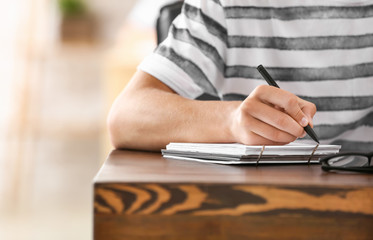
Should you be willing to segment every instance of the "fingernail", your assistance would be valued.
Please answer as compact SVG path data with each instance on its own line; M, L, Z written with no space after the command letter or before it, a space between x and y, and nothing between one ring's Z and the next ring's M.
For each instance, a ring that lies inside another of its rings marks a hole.
M304 132L301 137L302 138L304 138L306 136L306 132Z
M308 125L308 121L307 118L303 117L300 123L302 127L303 125L304 127Z

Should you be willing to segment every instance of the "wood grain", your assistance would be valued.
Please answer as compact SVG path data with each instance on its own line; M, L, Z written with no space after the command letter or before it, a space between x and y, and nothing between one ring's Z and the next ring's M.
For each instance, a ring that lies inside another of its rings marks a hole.
M172 185L158 184L134 184L128 185L114 184L96 185L95 192L95 213L110 214L154 214L163 215L182 214L204 216L208 216L225 215L236 216L259 213L266 213L281 210L281 211L294 212L307 210L313 212L332 212L348 214L359 214L373 217L373 188L348 188L332 189L326 192L324 188L319 191L313 187L311 192L304 188L298 188L238 185L239 186L203 184L199 185L193 184L176 184ZM156 188L158 192L154 191Z
M319 166L295 166L255 168L251 167L234 167L178 161L168 161L160 157L160 153L148 153L125 151L115 151L105 163L94 182L94 240L131 239L267 239L373 239L373 178L367 175L353 174L330 174L322 172Z

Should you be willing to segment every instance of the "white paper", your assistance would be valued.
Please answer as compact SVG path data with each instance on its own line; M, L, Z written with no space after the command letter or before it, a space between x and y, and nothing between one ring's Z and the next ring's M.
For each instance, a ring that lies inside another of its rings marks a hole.
M263 146L251 146L235 143L230 144L212 143L171 143L166 146L166 149L162 150L162 153L165 158L213 163L226 164L275 164L282 163L286 164L307 163L317 163L322 156L338 153L341 147L340 145L319 145L314 153L314 150L317 145L300 143L291 143L286 145L276 146L278 145L265 146L263 151Z

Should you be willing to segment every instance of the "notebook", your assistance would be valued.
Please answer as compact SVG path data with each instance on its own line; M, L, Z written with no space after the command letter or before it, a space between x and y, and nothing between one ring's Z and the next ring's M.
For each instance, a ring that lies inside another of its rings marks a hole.
M163 157L170 159L194 161L223 164L288 164L311 163L319 163L320 158L327 155L338 153L341 147L340 145L321 145L298 143L294 142L286 145L277 146L251 146L235 143L224 144L220 143L170 143L162 151Z

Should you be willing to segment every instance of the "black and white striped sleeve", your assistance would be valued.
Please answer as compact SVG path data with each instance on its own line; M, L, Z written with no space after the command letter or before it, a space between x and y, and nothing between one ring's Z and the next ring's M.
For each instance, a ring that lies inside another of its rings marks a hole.
M167 85L180 95L188 98L195 99L204 94L206 94L220 98L219 90L224 81L224 74L226 62L226 44L227 34L224 9L219 0L185 0L181 14L176 18L171 27L167 39L157 47L157 49L140 64L139 69L152 75Z

